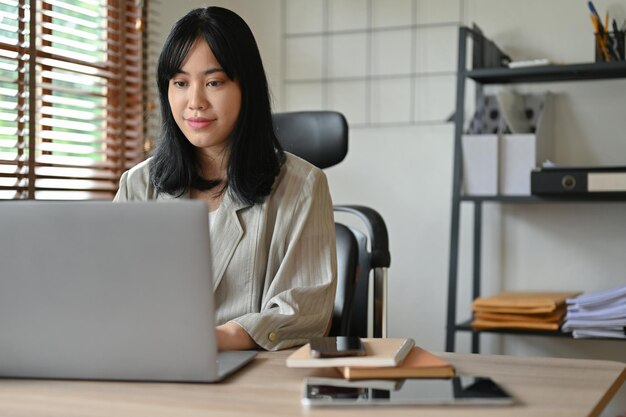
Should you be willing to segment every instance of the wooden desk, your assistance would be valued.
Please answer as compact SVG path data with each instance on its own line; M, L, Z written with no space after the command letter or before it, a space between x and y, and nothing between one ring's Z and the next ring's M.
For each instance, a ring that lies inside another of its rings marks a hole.
M320 371L285 368L284 361L289 352L267 353L263 351L253 363L222 383L209 385L197 384L99 382L27 380L0 380L0 415L4 417L72 416L89 417L128 417L263 416L398 416L415 415L418 408L420 416L557 416L566 417L598 415L626 379L626 364L606 361L476 355L447 353L440 355L454 364L459 372L493 377L517 398L518 404L513 406L457 408L453 407L317 408L308 409L301 406L300 399L303 377Z

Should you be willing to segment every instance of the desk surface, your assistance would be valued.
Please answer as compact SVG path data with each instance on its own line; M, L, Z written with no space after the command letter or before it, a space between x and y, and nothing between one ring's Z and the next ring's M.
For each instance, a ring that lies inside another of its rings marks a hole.
M0 380L0 415L16 417L60 416L103 417L133 417L258 416L380 416L382 408L303 408L300 403L303 377L325 371L286 368L284 364L289 351L274 353L260 353L253 363L220 384L186 384L21 380ZM504 386L519 401L515 406L457 408L451 407L419 407L420 416L554 416L569 417L598 415L626 379L626 364L607 361L477 355L447 353L439 355L454 364L459 373L490 376ZM384 416L414 415L416 407L388 407L384 409Z

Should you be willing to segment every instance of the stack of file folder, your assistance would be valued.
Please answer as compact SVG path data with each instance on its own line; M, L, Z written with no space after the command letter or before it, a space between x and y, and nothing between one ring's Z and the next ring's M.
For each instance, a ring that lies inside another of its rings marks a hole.
M573 338L607 338L626 339L626 286L600 292L585 294L567 300L567 310L566 319L562 329L563 332L572 332Z
M566 300L580 294L576 292L504 292L497 295L485 297L480 297L474 300L472 307L474 317L471 327L477 330L500 329L541 330L559 330L566 312Z

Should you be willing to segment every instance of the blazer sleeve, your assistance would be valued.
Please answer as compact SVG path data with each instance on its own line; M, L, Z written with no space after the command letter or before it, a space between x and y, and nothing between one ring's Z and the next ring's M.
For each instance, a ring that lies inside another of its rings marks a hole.
M125 171L120 178L118 191L114 197L113 202L123 202L128 201L128 171Z
M122 174L120 178L118 190L112 202L142 201L156 198L149 176L149 159L138 164Z
M274 238L285 242L284 256L280 259L272 260L275 254L270 251L270 263L276 263L270 268L277 271L273 277L266 277L266 290L262 298L262 305L259 313L250 313L233 320L243 327L259 346L267 350L277 350L307 343L310 338L325 335L328 330L334 304L337 269L335 233L332 203L325 174L320 170L314 169L309 173L304 186L300 187L289 221L284 228L284 233L275 234ZM275 227L280 230L281 225Z

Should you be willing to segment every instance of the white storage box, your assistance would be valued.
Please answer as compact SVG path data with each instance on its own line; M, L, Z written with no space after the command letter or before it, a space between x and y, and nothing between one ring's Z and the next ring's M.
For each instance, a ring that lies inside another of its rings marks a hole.
M545 161L553 158L554 141L553 140L552 95L548 93L540 95L527 95L523 97L529 117L529 122L536 133L505 134L501 136L499 150L499 194L506 195L531 195L530 182L531 171L535 168L540 166Z
M462 140L463 162L463 193L467 195L487 195L489 196L498 194L498 156L499 140L497 134L479 134L475 135L463 135Z
M508 91L502 91L496 96L486 96L481 99L481 106L471 124L469 129L472 134L462 135L463 169L463 194L476 196L511 195L521 196L530 195L530 179L531 171L553 157L552 98L551 93L523 95Z

